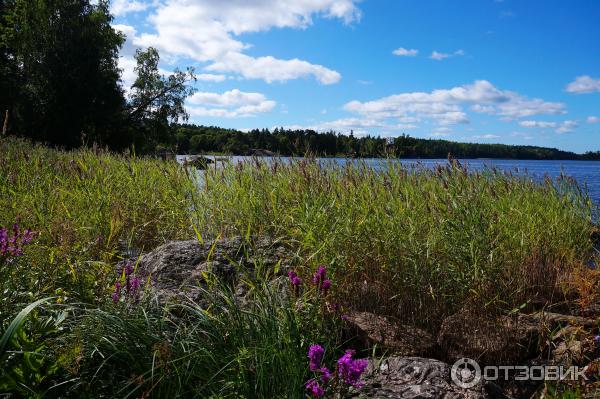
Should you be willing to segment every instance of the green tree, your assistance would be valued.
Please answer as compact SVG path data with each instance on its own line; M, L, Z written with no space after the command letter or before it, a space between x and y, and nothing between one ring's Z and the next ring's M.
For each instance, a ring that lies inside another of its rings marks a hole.
M0 80L2 84L0 92L0 104L3 113L8 110L10 132L31 136L36 139L70 147L78 145L83 137L105 144L110 144L123 136L114 129L120 125L125 103L119 83L120 72L117 66L118 54L124 38L111 27L112 18L109 12L107 1L101 0L96 4L91 4L89 0L0 0Z
M184 106L185 99L196 91L187 83L196 80L192 67L184 71L175 70L173 74L166 77L160 73L158 65L160 59L158 51L150 46L146 51L137 49L135 57L137 62L135 70L138 76L131 88L129 107L129 118L135 131L135 138L136 148L151 149L158 143L169 144L176 144L176 136L169 123L176 122L180 119L187 120L188 116Z

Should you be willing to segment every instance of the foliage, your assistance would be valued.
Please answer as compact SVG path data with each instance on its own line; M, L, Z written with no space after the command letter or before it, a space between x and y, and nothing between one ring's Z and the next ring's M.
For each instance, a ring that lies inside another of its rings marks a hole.
M5 122L9 133L30 137L36 140L70 148L93 143L119 150L134 145L138 151L152 151L158 142L167 144L174 141L169 123L185 115L183 100L193 92L187 85L189 80L195 80L191 68L184 72L176 71L165 78L158 73L158 52L152 48L136 53L138 77L132 88L129 104L121 86L121 71L118 67L119 52L125 38L113 28L108 1L72 0L0 0L0 119Z
M462 143L443 140L413 138L404 134L394 138L384 138L370 135L359 137L354 136L351 131L349 136L332 131L319 133L313 130L305 130L276 128L272 131L265 129L254 129L246 133L233 129L226 129L213 126L200 126L183 124L175 126L177 149L180 153L227 153L237 155L252 154L255 149L265 149L283 156L301 156L308 154L323 156L378 157L425 158L447 158L450 153L455 158L494 158L517 159L575 159L596 160L600 159L600 153L588 153L581 155L552 148L496 144Z
M124 104L123 95L118 83L120 72L117 66L118 52L124 38L111 27L112 18L105 0L93 5L87 0L55 0L49 1L33 0L4 0L0 18L0 46L4 60L0 78L7 87L0 91L0 106L4 118L4 110L8 110L10 131L25 133L36 139L70 147L80 144L83 133L92 141L107 143L114 139L113 134L118 136L119 116Z
M50 354L46 345L46 340L51 336L59 332L60 326L66 317L66 312L55 313L41 318L36 312L36 308L47 302L52 298L45 298L32 303L22 310L10 324L0 340L0 390L0 394L12 393L25 397L45 397L54 386L52 378L59 370L59 366L55 358Z
M165 310L126 307L89 311L75 328L75 334L86 337L84 352L87 364L83 365L79 383L71 388L80 395L89 392L106 397L149 397L254 398L278 397L283 398L303 398L304 384L308 375L306 356L308 346L318 338L332 348L336 347L336 334L324 334L326 329L303 311L296 308L296 300L292 301L277 288L263 282L253 286L244 305L226 286L203 292L203 302L210 306L193 303L173 306Z
M58 294L61 299L92 301L105 296L114 280L113 264L123 256L159 245L170 239L186 238L193 234L189 211L195 186L177 163L129 155L116 155L93 149L68 152L56 151L18 139L8 138L0 141L0 226L12 226L16 221L38 233L35 241L18 261L2 271L2 291L11 293L12 301L30 301L42 296ZM14 303L7 303L2 297L0 314L9 314Z
M187 86L187 81L195 81L193 69L189 68L186 72L175 70L173 74L166 78L161 75L158 67L159 55L156 49L150 47L145 51L137 50L135 56L137 63L135 70L138 75L132 87L132 92L130 96L129 113L129 120L132 121L134 132L133 134L137 149L146 147L152 149L159 143L167 143L171 140L169 122L177 122L179 118L187 119L187 114L184 107L184 99L192 94L195 90Z
M422 167L407 169L391 160L378 171L359 161L340 165L312 160L273 161L269 162L254 161L205 171L205 184L199 197L201 229L215 235L242 234L246 231L280 237L297 247L310 267L327 263L339 284L333 290L351 308L372 310L435 330L439 321L470 301L489 311L511 309L524 303L533 295L552 301L562 300L560 281L567 281L574 270L585 266L592 255L591 201L569 178L538 183L527 177L518 177L493 170L473 173L456 162L432 171Z

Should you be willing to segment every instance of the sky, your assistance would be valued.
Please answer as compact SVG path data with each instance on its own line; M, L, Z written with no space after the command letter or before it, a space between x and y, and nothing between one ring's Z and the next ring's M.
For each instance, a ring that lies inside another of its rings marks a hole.
M134 50L151 46L159 49L163 73L192 66L197 74L196 93L185 101L191 123L243 129L284 127L332 130L345 134L391 137L406 134L416 137L472 142L538 145L579 152L600 151L600 0L203 0L112 0L113 26L128 37L120 55L123 87L128 88L134 79Z

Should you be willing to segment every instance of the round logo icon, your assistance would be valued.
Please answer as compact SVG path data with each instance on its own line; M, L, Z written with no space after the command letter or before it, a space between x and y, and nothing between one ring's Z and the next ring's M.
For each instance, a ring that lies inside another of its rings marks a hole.
M482 377L481 369L476 361L468 358L462 358L454 363L451 369L451 380L458 386L465 389L472 388L480 382Z

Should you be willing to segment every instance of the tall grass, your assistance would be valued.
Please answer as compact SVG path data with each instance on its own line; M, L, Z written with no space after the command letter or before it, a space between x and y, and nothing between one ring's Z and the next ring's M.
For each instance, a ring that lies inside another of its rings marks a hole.
M334 353L337 337L335 332L323 336L324 327L298 308L282 292L262 284L251 291L252 299L243 306L232 292L225 288L203 293L211 307L206 308L194 303L181 304L166 310L124 309L120 312L97 310L88 311L74 329L74 336L86 337L83 344L86 361L81 365L80 382L71 388L77 392L95 392L95 395L109 397L143 397L251 398L304 398L304 386L309 374L306 353L310 344L320 342Z
M580 281L580 294L597 289L586 281L586 264L593 256L591 237L594 232L591 201L570 178L539 182L491 170L472 172L455 163L432 170L422 168L408 169L391 160L378 171L358 161L342 165L320 163L313 160L252 162L209 169L193 179L178 164L127 154L112 154L95 148L64 152L12 138L1 138L0 143L0 226L8 227L14 223L39 233L20 258L0 261L0 325L2 334L22 305L47 296L68 304L70 315L63 323L65 312L45 320L46 309L36 308L19 327L19 341L11 340L10 361L3 360L0 369L0 386L30 364L28 359L35 355L44 367L33 365L40 379L26 388L63 397L200 397L205 398L304 397L304 383L309 376L306 354L309 345L317 343L326 346L329 364L343 348L337 309L370 310L436 331L444 317L466 306L474 306L491 315L523 306L546 306L572 296L569 283ZM148 251L167 240L193 238L199 231L203 237L266 235L283 240L301 259L298 271L305 284L301 299L265 283L257 274L245 304L227 289L206 290L204 304L178 304L165 309L153 303L112 304L108 290L115 277L115 263L132 251ZM325 298L309 284L311 271L325 263L334 285ZM40 333L38 325L53 327Z
M538 296L550 302L560 300L561 284L573 270L584 265L592 254L591 200L567 178L539 183L528 177L518 177L492 170L472 173L457 163L432 170L421 167L407 169L392 160L378 171L360 162L339 165L308 160L268 163L256 161L205 172L205 184L199 197L203 206L199 216L203 230L222 235L239 234L248 230L285 239L300 249L310 269L321 263L332 265L338 283L335 289L341 300L353 308L374 310L434 329L440 319L470 302L490 312L494 310L508 310Z
M189 210L195 186L176 162L166 162L155 159L113 154L97 149L84 149L68 152L59 151L14 138L1 138L0 145L0 226L10 227L14 222L38 232L36 243L30 247L21 263L28 265L21 270L13 270L9 276L4 276L5 281L12 281L20 290L39 296L49 293L58 294L66 299L75 298L91 301L102 296L107 287L107 276L112 277L112 264L129 249L148 250L170 239L189 238L192 234Z

